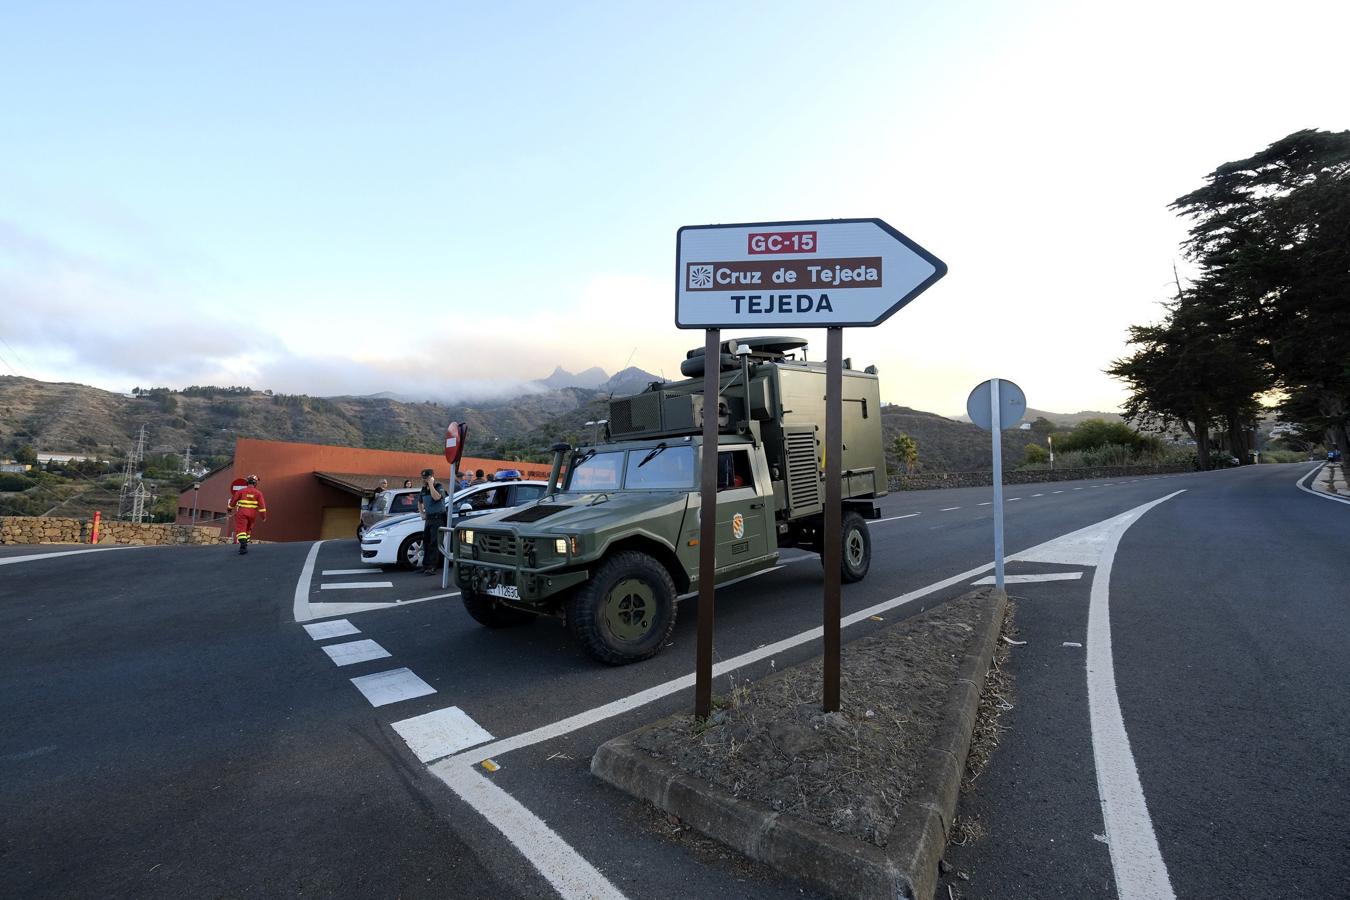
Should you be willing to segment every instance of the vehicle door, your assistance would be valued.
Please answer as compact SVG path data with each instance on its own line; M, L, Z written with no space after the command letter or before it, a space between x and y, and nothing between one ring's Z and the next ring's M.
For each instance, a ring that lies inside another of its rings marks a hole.
M396 494L391 498L388 508L383 518L388 518L417 512L417 505L418 491L409 491Z
M455 509L454 520L456 524L460 521L482 515L488 512L505 508L509 505L510 491L511 486L506 484L485 485L462 496L454 501Z
M387 511L393 495L390 491L386 490L381 493L369 507L362 510L361 517L362 524L367 528L372 527L387 516Z
M719 573L731 570L769 555L777 546L776 538L770 542L769 520L765 497L760 494L748 448L719 451L718 457L716 566Z

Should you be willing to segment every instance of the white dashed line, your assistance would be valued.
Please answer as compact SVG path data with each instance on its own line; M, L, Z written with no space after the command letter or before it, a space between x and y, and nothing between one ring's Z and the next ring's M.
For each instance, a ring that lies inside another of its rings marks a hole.
M401 668L349 679L374 707L378 707L409 699L436 693L436 690L404 666Z
M1032 497L1040 497L1045 496L1041 493L1037 493L1032 495Z
M952 511L962 509L958 506L953 506L955 507L944 508L938 511Z
M344 582L326 583L321 585L321 590L345 590L386 588L393 587L393 583L389 581L381 582Z
M914 517L920 515L919 513L912 513L914 514L909 514L873 520L873 523L876 524Z
M392 655L375 641L367 639L337 644L326 645L321 647L337 666L341 667L355 664L375 659L387 658Z
M1061 494L1065 492L1062 490L1058 490L1051 492L1054 494Z
M983 502L976 504L979 506L987 506L991 505L991 501L985 501L987 502Z
M454 706L392 723L392 727L404 740L420 761L427 763L492 740L492 736L459 708Z
M320 640L360 633L358 629L345 619L308 624L303 626L313 640Z
M1007 502L1010 502L1017 501L1023 498L1020 497L1010 497L1012 498L1007 498Z
M360 569L333 569L323 570L321 574L325 576L356 575L379 574L383 574L383 571L378 567L374 566Z
M136 546L124 545L122 546L114 546L31 554L16 556L0 559L0 566L34 561L51 558L116 550L142 549Z

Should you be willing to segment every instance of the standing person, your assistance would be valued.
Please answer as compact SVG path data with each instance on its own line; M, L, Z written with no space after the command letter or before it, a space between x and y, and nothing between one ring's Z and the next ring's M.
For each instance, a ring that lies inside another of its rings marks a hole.
M411 479L405 479L403 483L403 488L411 488L413 485Z
M428 575L435 574L440 560L440 528L446 525L447 519L448 497L444 486L435 480L433 469L425 469L422 473L423 483L418 495L418 508L424 522L423 541L423 564L422 573Z
M473 484L475 485L488 482L488 480L485 476L484 470L480 468L476 470Z
M233 495L227 505L230 510L234 512L234 527L240 555L246 554L252 535L253 524L256 516L261 515L261 519L265 522L267 517L266 503L263 495L257 486L259 479L257 475L249 475L246 479L246 487Z
M378 483L369 501L369 508L373 510L382 493L388 489L388 478L382 478Z

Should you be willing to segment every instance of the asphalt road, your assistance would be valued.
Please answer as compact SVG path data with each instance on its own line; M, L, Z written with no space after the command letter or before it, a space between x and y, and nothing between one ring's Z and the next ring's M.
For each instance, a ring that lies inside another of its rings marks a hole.
M627 897L806 897L798 885L686 834L589 776L589 757L599 742L692 703L690 690L660 688L691 671L695 600L684 601L671 646L648 663L616 669L595 665L552 620L498 632L479 628L436 580L411 573L358 573L355 541L320 544L305 582L310 545L259 545L244 559L220 547L131 549L13 562L25 553L0 553L0 875L12 896L551 896L548 880L490 819L504 810L537 822ZM1008 489L1007 544L1011 555L1181 490L1124 532L1110 580L1116 687L1157 842L1177 896L1339 895L1350 878L1347 848L1347 700L1339 689L1347 616L1350 509L1299 492L1292 482L1307 466L1265 466L1122 482L1069 482ZM953 883L964 897L1114 896L1116 888L1097 789L1082 648L1087 617L1091 567L1011 562L1009 573L1086 570L1081 580L1015 585L1023 646L1013 656L1017 695L1002 745L961 812L981 822L987 836L950 854L968 880ZM989 562L991 526L987 487L889 496L873 529L874 561L868 580L844 589L845 614L923 588ZM725 661L819 625L820 564L788 555L783 567L718 592L717 659ZM496 773L479 772L505 800L485 813L449 788L414 755L394 724L451 707L489 734ZM406 668L422 694L375 707L350 679ZM815 642L799 642L732 671L716 688L813 655ZM967 590L971 575L884 615L890 622ZM359 642L373 657L338 667L325 649ZM305 624L347 622L354 633L312 638ZM500 741L570 718L579 718L499 752ZM658 695L651 703L609 706L646 689ZM880 626L866 620L844 631L848 641Z

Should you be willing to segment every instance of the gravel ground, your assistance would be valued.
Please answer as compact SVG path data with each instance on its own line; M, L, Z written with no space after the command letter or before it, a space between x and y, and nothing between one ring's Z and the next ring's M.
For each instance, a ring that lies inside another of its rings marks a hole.
M820 712L821 660L816 659L736 689L718 700L717 709L705 724L690 716L673 717L640 735L635 746L743 798L760 801L779 811L884 848L901 805L913 785L959 665L973 637L979 602L969 595L843 646L841 683L842 713Z

